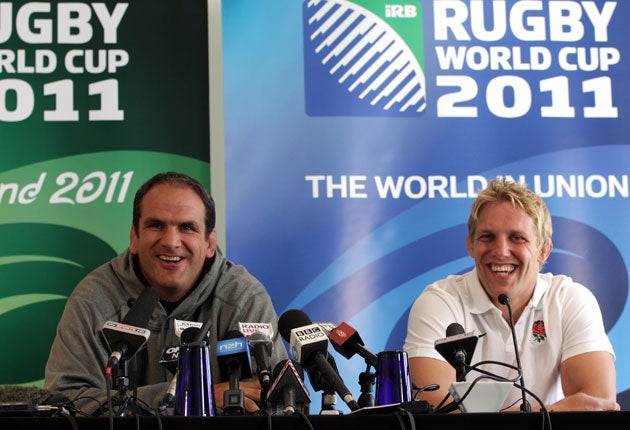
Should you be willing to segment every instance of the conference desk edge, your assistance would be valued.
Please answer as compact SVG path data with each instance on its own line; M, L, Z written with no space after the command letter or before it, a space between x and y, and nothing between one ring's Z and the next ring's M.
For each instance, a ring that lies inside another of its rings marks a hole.
M498 413L437 414L377 413L364 414L289 416L273 416L269 418L262 415L203 417L187 417L165 416L158 419L153 416L125 417L114 417L112 426L108 417L78 417L56 416L52 417L32 416L0 416L0 428L26 430L77 430L106 430L110 429L129 430L161 429L166 430L206 430L210 428L214 430L297 430L301 429L332 430L400 429L407 430L449 429L468 430L528 430L532 429L549 430L573 430L578 427L601 430L626 427L630 424L630 410L616 412L550 412L550 426L541 413L506 412Z

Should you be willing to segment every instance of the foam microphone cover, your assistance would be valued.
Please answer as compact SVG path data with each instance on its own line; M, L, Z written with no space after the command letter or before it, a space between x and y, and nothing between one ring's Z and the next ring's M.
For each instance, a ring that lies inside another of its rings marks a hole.
M448 337L460 334L464 334L465 332L464 328L458 323L450 323L446 330L446 336Z
M285 341L290 342L291 332L294 328L305 326L312 324L311 320L306 313L298 309L291 309L284 312L280 317L278 321L278 328L281 335Z

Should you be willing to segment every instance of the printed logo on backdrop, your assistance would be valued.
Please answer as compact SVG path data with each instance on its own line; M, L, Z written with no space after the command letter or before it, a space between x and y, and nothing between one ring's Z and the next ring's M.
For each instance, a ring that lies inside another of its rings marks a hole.
M538 1L502 1L440 0L432 2L433 46L431 51L439 71L434 74L435 85L432 89L433 102L438 117L462 117L473 118L485 116L500 118L520 118L528 115L541 118L617 118L619 114L614 97L622 54L615 44L613 28L620 25L614 18L618 2L560 0Z
M311 116L357 116L412 117L421 115L426 109L426 86L425 81L422 12L419 0L305 0L303 6L303 16L306 113Z

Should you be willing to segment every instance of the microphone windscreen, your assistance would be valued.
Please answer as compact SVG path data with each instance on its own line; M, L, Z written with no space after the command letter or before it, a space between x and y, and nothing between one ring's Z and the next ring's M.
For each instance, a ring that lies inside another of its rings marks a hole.
M248 336L247 337L247 338L250 343L250 344L255 343L266 343L271 342L271 340L269 336L263 333L257 332L255 332Z
M154 288L149 286L150 287L145 287L129 311L123 319L121 323L136 327L145 328L159 299L158 291Z
M298 309L291 309L284 312L280 317L278 321L278 328L281 335L285 341L290 342L291 334L291 330L292 330L298 327L307 326L312 324L311 320L306 313Z
M505 294L501 294L498 296L498 300L501 304L506 305L509 303L509 296Z
M191 326L183 330L180 336L181 343L183 344L195 342L200 332L200 328Z
M464 328L458 323L452 323L447 327L446 332L446 337L453 336L460 334L464 334L465 332Z

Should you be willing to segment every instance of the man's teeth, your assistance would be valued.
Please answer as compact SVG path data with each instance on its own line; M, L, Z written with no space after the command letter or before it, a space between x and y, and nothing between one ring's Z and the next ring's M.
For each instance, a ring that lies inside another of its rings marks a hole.
M493 272L512 272L514 269L514 267L510 265L502 265L498 266L492 266L491 268Z
M175 262L180 261L181 259L181 257L177 256L159 256L160 259L164 261Z

